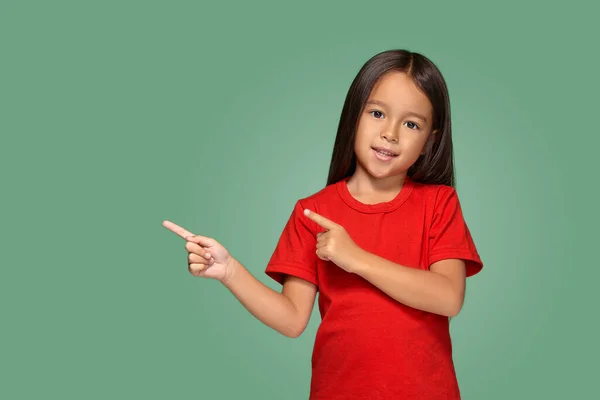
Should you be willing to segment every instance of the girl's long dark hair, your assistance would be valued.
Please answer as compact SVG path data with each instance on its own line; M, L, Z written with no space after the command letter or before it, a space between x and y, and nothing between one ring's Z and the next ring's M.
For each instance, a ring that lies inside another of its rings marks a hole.
M430 146L426 147L426 151L407 172L409 177L416 182L454 186L455 182L449 97L446 83L441 73L435 64L423 55L405 50L388 50L374 56L364 64L353 81L348 91L340 118L331 161L327 185L335 183L352 175L356 168L356 158L354 150L355 136L359 118L374 86L383 75L392 71L405 72L424 93L432 104L433 112L433 122L432 129L437 131Z

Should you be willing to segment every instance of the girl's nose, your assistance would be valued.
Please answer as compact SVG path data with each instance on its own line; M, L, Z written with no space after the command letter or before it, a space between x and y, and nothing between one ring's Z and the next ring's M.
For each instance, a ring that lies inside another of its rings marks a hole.
M387 141L392 142L396 142L398 141L397 134L395 134L389 131L384 131L381 133L381 137Z

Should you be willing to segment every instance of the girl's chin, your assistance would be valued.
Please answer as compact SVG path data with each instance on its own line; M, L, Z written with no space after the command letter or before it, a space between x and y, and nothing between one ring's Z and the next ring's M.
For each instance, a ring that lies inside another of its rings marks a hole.
M377 179L381 179L397 177L406 176L406 171L402 169L394 168L395 169L389 168L382 168L375 165L371 165L366 168L362 167L366 174L372 177Z

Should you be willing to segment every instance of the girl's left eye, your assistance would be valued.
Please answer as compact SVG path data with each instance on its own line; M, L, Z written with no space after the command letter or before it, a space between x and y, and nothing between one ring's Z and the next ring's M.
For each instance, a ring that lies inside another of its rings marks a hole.
M409 129L413 129L414 130L419 128L419 126L413 122L411 121L407 121L407 127L408 125Z
M374 117L380 119L378 118L383 117L383 113L379 111L375 110L371 111L370 114L374 116Z

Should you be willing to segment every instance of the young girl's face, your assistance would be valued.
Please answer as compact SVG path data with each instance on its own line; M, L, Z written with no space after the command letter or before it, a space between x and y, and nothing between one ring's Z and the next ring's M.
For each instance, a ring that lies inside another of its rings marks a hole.
M426 96L404 72L390 72L382 77L374 87L359 118L355 141L355 152L357 159L357 169L361 168L373 177L382 178L397 175L405 176L407 171L418 158L431 136L432 112L432 105Z

